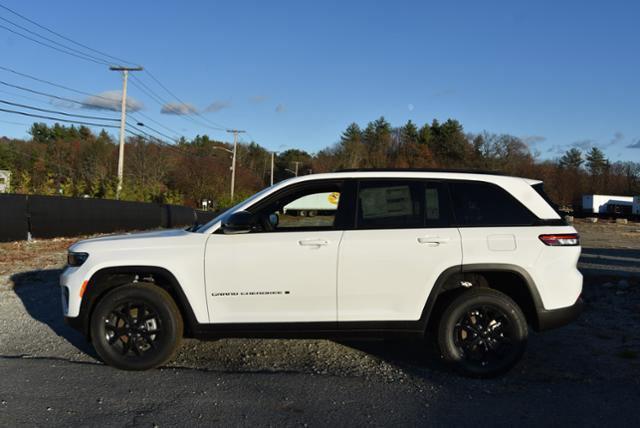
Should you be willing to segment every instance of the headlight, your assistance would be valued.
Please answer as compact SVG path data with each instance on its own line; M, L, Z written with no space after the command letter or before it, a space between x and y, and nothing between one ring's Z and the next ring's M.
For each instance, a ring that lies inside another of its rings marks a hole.
M88 253L78 252L68 252L68 256L67 261L68 265L71 266L75 267L80 266L86 261L89 255Z

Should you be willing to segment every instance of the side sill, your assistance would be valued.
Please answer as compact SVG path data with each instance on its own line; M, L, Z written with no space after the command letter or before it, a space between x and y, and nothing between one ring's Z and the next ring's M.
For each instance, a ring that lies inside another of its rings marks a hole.
M420 338L425 335L418 322L400 322L350 322L342 323L330 322L274 323L204 324L199 324L193 331L193 337L199 339L240 338L293 338L326 339L402 337Z

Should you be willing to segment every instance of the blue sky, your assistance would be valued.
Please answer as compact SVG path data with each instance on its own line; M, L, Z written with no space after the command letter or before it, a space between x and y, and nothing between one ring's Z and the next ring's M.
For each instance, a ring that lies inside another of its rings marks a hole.
M93 48L142 64L172 91L210 121L226 127L246 128L250 133L245 139L253 139L271 150L298 147L313 152L335 143L346 126L354 121L362 125L383 115L395 126L410 120L420 123L457 118L468 132L508 133L524 138L542 158L554 157L573 145L583 148L597 144L613 160L640 160L640 56L639 3L608 1L463 2L391 1L246 2L192 1L117 1L101 2L0 0L4 5ZM121 77L104 66L90 63L38 46L0 28L0 65L96 94L120 89ZM144 105L142 112L185 136L207 133L221 140L229 137L176 115L161 114L161 105L131 85L129 95ZM0 71L0 79L79 100L82 96L46 86ZM25 127L4 122L26 123L30 120L0 112L0 135L25 136ZM41 104L11 95L21 92L1 86L0 98L51 108L48 100ZM167 100L171 98L144 73L137 76ZM0 9L0 16L20 23L16 17ZM110 114L114 112L82 111L86 114Z

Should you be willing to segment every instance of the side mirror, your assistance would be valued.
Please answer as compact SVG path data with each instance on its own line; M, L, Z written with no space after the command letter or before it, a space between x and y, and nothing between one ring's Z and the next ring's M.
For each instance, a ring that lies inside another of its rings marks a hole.
M273 213L269 215L269 220L270 224L274 227L277 227L279 223L279 216L277 213Z
M251 232L254 228L255 224L255 218L253 214L247 211L239 211L234 213L223 223L222 228L224 234L240 234L247 233Z

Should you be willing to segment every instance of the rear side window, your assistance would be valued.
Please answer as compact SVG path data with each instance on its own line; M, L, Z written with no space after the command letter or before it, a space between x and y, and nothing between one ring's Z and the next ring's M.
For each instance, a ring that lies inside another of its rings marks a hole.
M440 227L447 226L449 222L449 210L446 191L443 183L405 180L382 180L378 181L362 181L359 186L357 211L357 229L387 229L433 227Z
M537 219L528 209L501 187L490 183L480 182L450 182L450 188L456 222L461 226L514 226L531 225L535 223Z

